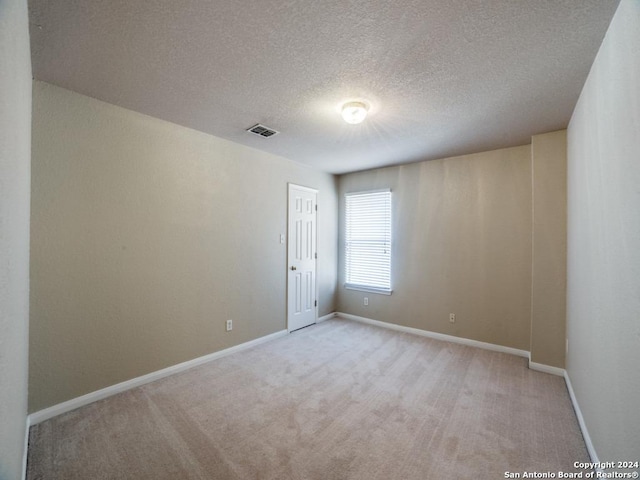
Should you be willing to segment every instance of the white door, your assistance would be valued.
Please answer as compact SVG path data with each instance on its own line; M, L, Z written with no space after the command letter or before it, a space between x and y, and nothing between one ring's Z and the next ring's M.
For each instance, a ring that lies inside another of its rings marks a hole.
M316 322L317 303L316 288L316 258L317 190L289 184L288 209L288 330L293 331L307 326Z

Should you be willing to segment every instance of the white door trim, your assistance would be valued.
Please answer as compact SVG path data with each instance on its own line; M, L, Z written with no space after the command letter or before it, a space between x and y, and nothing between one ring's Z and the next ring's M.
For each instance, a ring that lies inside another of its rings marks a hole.
M319 193L319 190L312 188L295 184L291 183L288 183L289 192L292 187L301 190L306 191L317 194Z

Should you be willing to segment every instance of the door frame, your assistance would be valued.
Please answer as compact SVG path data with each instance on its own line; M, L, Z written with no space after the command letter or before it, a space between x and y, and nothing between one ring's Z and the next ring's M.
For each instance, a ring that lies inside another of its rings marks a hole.
M286 223L287 225L285 249L286 249L285 260L286 281L285 288L285 304L286 326L288 333L291 333L289 322L289 269L290 263L289 252L290 228L291 228L289 212L292 188L310 192L316 194L316 210L315 241L316 249L314 262L315 264L315 292L316 304L314 308L315 325L318 321L318 311L319 307L318 302L318 264L317 260L318 250L318 233L319 229L318 212L318 202L319 190L289 182L287 184Z

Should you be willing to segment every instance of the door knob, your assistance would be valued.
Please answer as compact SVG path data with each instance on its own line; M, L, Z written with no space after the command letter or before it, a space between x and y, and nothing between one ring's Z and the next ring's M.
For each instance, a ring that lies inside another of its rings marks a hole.
M291 266L291 270L294 271L298 269L294 266Z

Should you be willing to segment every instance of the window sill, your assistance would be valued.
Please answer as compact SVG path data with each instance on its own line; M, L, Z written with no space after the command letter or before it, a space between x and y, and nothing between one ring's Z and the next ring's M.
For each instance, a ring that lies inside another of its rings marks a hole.
M348 284L344 284L344 287L349 290L361 291L370 293L374 293L384 295L391 295L394 290L390 290L364 286Z

